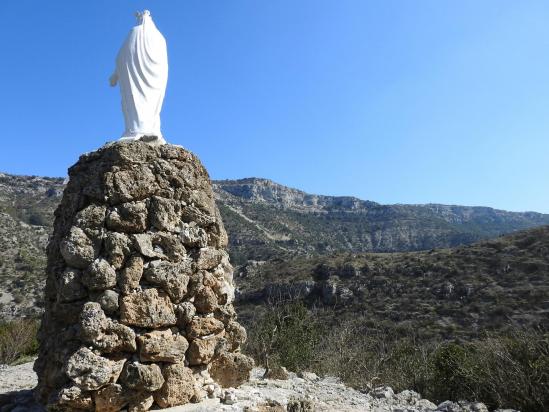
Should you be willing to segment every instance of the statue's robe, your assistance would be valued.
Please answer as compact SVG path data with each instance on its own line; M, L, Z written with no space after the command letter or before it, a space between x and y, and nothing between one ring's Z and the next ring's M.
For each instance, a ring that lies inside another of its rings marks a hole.
M168 75L168 65L166 41L155 25L148 11L138 14L138 24L131 29L116 58L116 67L111 80L111 86L119 82L122 101L122 109L125 121L125 129L122 139L137 139L143 136L156 136L163 140L160 128L160 114L164 98Z

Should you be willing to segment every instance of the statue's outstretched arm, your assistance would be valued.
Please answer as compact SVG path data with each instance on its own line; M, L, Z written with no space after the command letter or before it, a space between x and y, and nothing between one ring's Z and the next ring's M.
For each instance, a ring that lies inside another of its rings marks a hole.
M111 87L113 87L117 85L118 80L118 76L116 72L116 70L110 77L109 82Z

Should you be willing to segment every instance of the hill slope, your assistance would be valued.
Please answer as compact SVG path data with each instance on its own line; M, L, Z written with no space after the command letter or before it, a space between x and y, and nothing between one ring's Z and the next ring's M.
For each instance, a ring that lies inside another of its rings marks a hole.
M288 259L341 252L390 251L405 251L455 246L529 227L549 224L549 216L537 213L514 213L479 207L432 205L383 205L350 197L333 197L307 194L301 191L288 188L265 179L243 179L231 181L214 181L214 190L230 239L230 251L233 264L246 264L251 260ZM0 299L4 315L20 308L34 308L37 303L36 297L43 286L44 249L53 219L53 211L60 200L64 186L62 179L0 174L0 292L5 293ZM243 271L252 270L253 261Z
M531 212L522 213L510 212L484 207L453 206L433 204L421 205L384 205L351 197L338 197L314 195L280 185L265 179L250 178L237 180L214 181L214 190L230 239L230 248L233 260L240 264L250 259L264 260L274 257L302 254L328 253L338 251L363 252L367 251L382 252L408 251L457 246L540 225L549 224L549 215Z
M366 321L372 327L387 327L408 332L412 330L420 339L475 338L490 330L501 330L512 324L529 327L536 326L549 327L549 226L524 231L468 246L425 252L391 253L340 253L315 257L300 257L289 261L276 260L260 264L252 262L242 268L238 276L240 312L251 323L266 301L281 299L304 300L310 305L321 309L319 313L327 323L339 323L349 319Z

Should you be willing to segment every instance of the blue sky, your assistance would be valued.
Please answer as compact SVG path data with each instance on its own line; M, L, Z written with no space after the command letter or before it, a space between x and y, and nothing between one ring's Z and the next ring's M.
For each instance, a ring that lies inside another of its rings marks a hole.
M167 40L170 65L168 87L162 117L164 135L169 141L182 145L199 155L213 179L263 177L313 193L355 196L384 203L441 203L491 206L508 210L549 212L549 1L310 0L54 1L3 0L0 33L2 96L0 103L3 143L0 152L0 170L8 173L63 176L82 152L94 150L106 141L118 138L124 129L118 90L107 86L116 53L134 20L133 11L147 7Z

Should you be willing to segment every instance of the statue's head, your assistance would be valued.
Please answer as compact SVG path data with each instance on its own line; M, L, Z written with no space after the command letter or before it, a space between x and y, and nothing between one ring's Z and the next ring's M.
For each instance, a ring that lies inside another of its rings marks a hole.
M150 15L151 15L149 10L144 10L141 12L138 11L134 13L137 20L137 23L140 24L142 23L145 17L150 17Z

